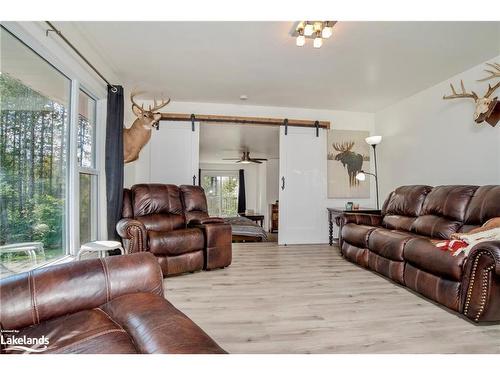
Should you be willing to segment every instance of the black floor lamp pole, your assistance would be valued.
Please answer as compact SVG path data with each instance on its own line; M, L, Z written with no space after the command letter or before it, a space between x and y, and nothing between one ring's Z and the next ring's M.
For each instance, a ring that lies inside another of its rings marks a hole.
M372 145L374 152L374 158L375 176L374 174L376 185L376 196L377 210L380 209L379 204L379 195L378 176L377 164L376 149L376 144L374 144Z

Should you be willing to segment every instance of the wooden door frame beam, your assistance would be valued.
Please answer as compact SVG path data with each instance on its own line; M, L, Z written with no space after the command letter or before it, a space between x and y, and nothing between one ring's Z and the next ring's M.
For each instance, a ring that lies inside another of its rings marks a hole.
M285 118L252 117L238 116L212 115L194 114L195 122L222 123L248 124L270 126L280 126L284 125ZM161 113L161 117L160 121L192 121L192 114L178 113ZM288 119L288 126L315 128L316 126L316 121L310 120ZM330 121L319 121L318 127L324 129L330 129Z

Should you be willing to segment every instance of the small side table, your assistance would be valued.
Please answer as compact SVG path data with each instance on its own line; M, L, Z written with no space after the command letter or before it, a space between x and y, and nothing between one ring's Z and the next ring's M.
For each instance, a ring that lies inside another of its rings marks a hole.
M126 253L124 250L121 243L117 241L100 240L98 241L94 241L86 243L81 246L79 251L77 255L77 259L80 260L82 254L87 253L97 252L100 258L104 257L106 251L115 250L117 249L120 250L122 255Z
M332 246L334 241L333 234L333 226L335 218L339 217L345 213L360 213L376 215L380 215L381 210L377 209L367 208L362 208L350 210L343 208L327 208L328 212L329 228L329 245ZM334 239L338 241L338 238ZM339 229L341 229L340 227L339 225Z
M239 213L240 216L247 218L259 224L262 228L263 226L264 215L258 214L249 214Z

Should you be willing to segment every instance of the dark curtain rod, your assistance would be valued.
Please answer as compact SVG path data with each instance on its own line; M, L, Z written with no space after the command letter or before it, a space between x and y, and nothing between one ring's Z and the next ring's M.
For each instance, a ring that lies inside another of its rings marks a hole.
M71 42L63 35L61 31L56 28L50 21L45 21L47 25L51 28L46 30L46 35L47 37L50 31L54 32L73 50L91 69L104 81L110 86L112 87L112 92L116 93L118 91L116 87L109 82L94 66L94 65L89 62Z

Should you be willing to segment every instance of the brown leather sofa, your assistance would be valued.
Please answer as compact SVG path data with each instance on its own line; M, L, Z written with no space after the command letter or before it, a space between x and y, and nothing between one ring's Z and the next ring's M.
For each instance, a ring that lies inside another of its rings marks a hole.
M380 215L358 214L345 214L341 220L341 238L340 243L342 254L346 259L379 273L459 313L476 322L489 322L500 321L500 241L483 242L475 246L467 257L462 254L454 257L451 252L438 249L430 239L448 239L453 232L467 232L482 225L489 219L500 216L500 185L482 186L401 186L390 194L384 204Z
M121 237L125 247L129 253L148 251L156 256L160 264L164 276L170 276L204 269L209 270L229 266L232 259L231 226L219 218L210 218L207 212L207 204L205 194L201 187L184 185L179 188L175 185L159 184L137 184L128 189L124 189L123 207L122 214L123 218L117 225L117 231Z
M127 353L226 353L205 332L167 301L163 295L163 278L158 263L152 255L147 253L135 254L72 262L39 269L0 280L0 321L4 343L12 342L13 337L20 338L24 336L35 339L49 338L47 348L43 351L44 344L29 347L47 353L90 353L94 354ZM25 350L16 350L10 345L3 345L0 353L25 354Z

